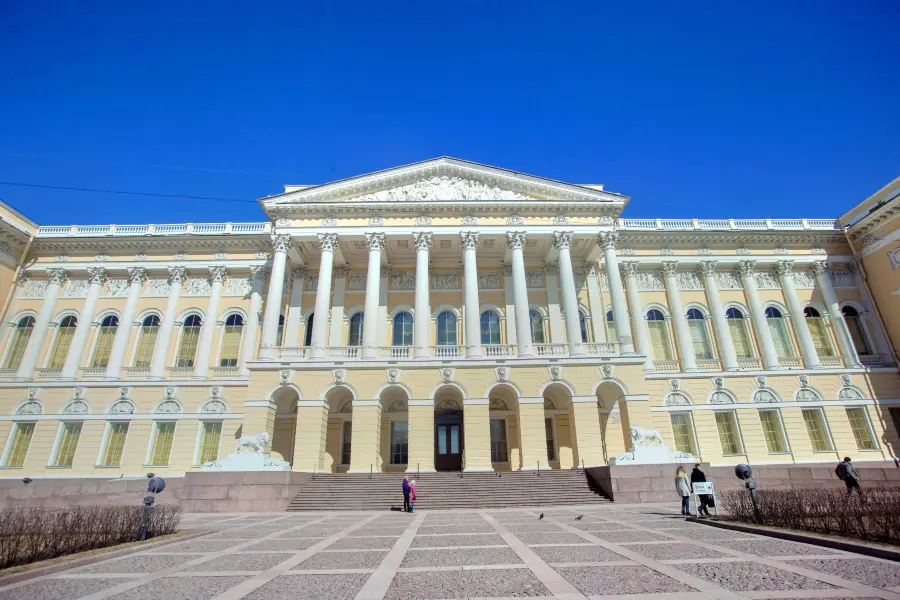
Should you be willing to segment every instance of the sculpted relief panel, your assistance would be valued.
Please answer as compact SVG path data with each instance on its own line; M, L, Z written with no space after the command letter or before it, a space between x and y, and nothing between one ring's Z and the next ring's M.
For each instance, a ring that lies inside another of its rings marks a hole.
M528 199L528 197L513 191L487 185L481 182L457 177L442 176L427 179L411 184L395 188L353 198L349 201L360 201L364 202L381 201L387 202L391 201L406 202L466 200L495 200Z
M251 283L249 278L245 277L239 277L235 278L229 278L226 280L225 291L225 296L241 296L241 297L249 295L251 291Z
M416 275L414 271L392 271L389 282L389 288L392 290L414 290Z
M502 289L501 273L498 271L478 271L478 289Z
M433 289L438 290L453 290L460 289L460 281L459 272L455 271L439 271L434 273L433 278Z

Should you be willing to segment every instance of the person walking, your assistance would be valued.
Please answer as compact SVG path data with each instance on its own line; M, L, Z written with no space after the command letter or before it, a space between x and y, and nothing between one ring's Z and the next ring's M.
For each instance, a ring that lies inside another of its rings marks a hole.
M700 464L696 464L693 469L690 477L691 491L693 491L693 484L700 482L708 482L704 472L699 468ZM708 508L710 505L710 498L708 494L703 494L699 496L700 504L697 509L698 516L711 516Z
M690 516L690 498L691 490L685 470L682 466L678 466L675 475L675 487L676 491L682 499L681 514L686 516Z
M836 476L845 483L847 490L847 494L848 500L852 495L854 488L861 498L863 494L860 484L860 480L859 473L851 463L851 457L844 457L843 461L838 464L835 470Z
M409 477L405 475L403 479L402 486L404 501L404 512L410 512L410 486Z
M413 514L416 500L416 484L415 480L411 480L409 486L410 490L409 495L409 512Z

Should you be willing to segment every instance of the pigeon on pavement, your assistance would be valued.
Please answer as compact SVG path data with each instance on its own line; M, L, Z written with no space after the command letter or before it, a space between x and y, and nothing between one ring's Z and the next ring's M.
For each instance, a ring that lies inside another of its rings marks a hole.
M544 514L543 512L539 515L539 519L543 519L544 518Z
M582 520L582 519L584 515L582 514L578 515L575 519L576 520Z

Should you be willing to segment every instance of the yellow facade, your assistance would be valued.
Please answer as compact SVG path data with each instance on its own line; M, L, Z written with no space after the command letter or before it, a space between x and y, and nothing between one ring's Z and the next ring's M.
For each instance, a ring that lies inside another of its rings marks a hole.
M864 461L890 461L899 456L900 386L894 349L899 338L897 216L878 217L898 199L856 213L846 235L832 220L621 220L628 198L593 186L568 185L447 158L378 174L310 188L293 188L261 202L272 222L177 225L38 227L11 210L4 215L0 289L9 290L0 340L0 477L114 477L156 472L174 477L232 453L238 438L268 432L271 452L298 471L327 472L559 469L605 465L631 449L633 428L657 431L664 445L714 464L828 464L845 455Z

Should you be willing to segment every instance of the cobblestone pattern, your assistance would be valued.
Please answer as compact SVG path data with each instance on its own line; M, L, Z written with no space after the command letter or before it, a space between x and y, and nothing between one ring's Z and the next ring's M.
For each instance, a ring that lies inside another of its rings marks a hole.
M185 515L183 529L210 530L201 538L161 546L0 587L0 600L101 600L105 598L132 600L184 599L259 600L301 599L414 600L532 597L577 600L627 599L644 600L819 598L879 598L900 600L900 564L814 546L710 528L681 520L675 506L596 506L558 508L436 512L411 515L400 513L326 513Z

